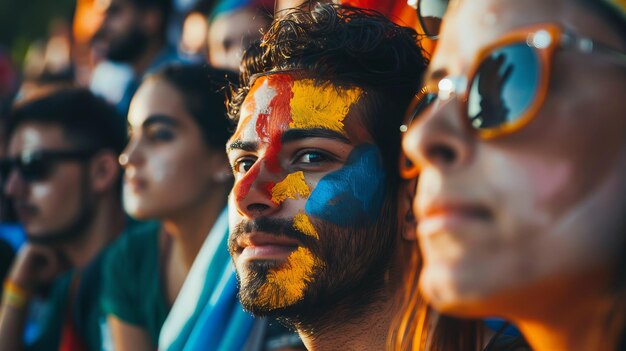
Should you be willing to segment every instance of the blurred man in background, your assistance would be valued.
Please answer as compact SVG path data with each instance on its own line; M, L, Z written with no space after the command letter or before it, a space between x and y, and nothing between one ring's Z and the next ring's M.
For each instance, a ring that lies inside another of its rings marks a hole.
M13 202L20 222L24 228L28 241L19 253L5 282L0 315L0 350L19 350L24 348L22 337L27 319L27 311L32 298L47 287L46 310L38 322L39 331L34 343L26 348L36 350L65 349L69 350L100 349L100 316L97 295L100 291L99 280L99 256L103 249L121 232L125 225L125 217L120 200L120 170L117 159L126 142L126 125L116 114L114 108L84 89L62 89L48 95L24 103L14 109L7 131L8 143L6 155L1 161L2 177L5 181L4 192Z
M103 22L94 40L98 43L104 57L116 64L122 64L131 69L132 74L121 98L117 103L118 111L125 116L127 112L132 97L145 73L155 70L167 63L184 61L178 54L176 48L167 44L166 36L169 14L171 10L171 2L167 0L111 0L105 11ZM93 90L97 91L101 85L107 85L108 73L111 69L111 63L104 62L102 67L96 68L92 83Z

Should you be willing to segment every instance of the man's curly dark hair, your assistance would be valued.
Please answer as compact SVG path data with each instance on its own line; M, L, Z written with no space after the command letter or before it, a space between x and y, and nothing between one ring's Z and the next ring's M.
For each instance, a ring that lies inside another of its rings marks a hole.
M228 106L230 119L239 120L240 108L251 87L250 78L256 74L288 70L304 70L315 80L324 81L328 80L339 86L357 86L365 91L363 111L364 123L380 149L387 164L395 173L400 148L399 127L410 100L419 89L422 75L428 65L415 30L395 24L376 11L335 4L318 3L287 10L275 20L260 42L253 43L244 53L240 69L240 87L232 92Z

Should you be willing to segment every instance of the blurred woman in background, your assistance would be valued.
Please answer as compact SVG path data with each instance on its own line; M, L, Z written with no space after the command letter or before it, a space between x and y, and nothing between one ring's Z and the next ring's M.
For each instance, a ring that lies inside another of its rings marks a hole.
M145 79L132 101L128 117L131 135L129 144L120 157L120 163L125 168L124 189L124 207L132 217L142 220L156 220L161 222L141 231L128 233L118 241L107 259L104 275L106 290L103 305L107 315L115 350L152 350L156 348L160 329L205 239L216 223L226 222L224 209L231 186L231 172L223 149L229 135L229 122L225 116L224 89L228 72L197 66L169 66Z

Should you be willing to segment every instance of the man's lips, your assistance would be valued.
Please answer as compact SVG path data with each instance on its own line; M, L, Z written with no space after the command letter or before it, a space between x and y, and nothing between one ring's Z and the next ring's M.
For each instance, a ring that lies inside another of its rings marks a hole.
M25 204L16 204L15 207L15 211L17 216L22 223L28 222L31 219L36 215L37 211L36 207L31 205Z
M284 259L297 249L300 244L297 240L283 236L279 236L258 232L253 232L237 239L237 247L236 251L239 260L269 260Z

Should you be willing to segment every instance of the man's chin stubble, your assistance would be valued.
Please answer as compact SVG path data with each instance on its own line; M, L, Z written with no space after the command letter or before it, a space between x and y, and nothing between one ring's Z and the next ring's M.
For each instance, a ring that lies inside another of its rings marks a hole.
M279 286L274 287L275 295L271 304L260 302L259 292L262 286L269 284L267 280L267 276L272 269L277 269L286 262L274 260L257 260L247 264L245 279L242 279L238 269L237 275L240 285L239 298L244 309L256 316L261 317L276 317L285 306L281 306L280 301L285 299Z
M380 296L384 284L382 275L376 274L380 279L374 279L373 275L367 274L347 285L336 286L323 277L326 273L318 271L312 281L306 286L302 299L290 304L280 304L286 300L284 288L276 284L272 289L273 295L270 303L260 303L264 300L259 297L260 288L269 282L266 278L269 270L280 267L281 262L273 261L257 261L253 266L249 266L243 283L239 274L240 287L239 298L243 307L255 316L274 318L289 327L301 330L319 330L327 326L331 326L343 319L350 320L367 312L367 307Z

